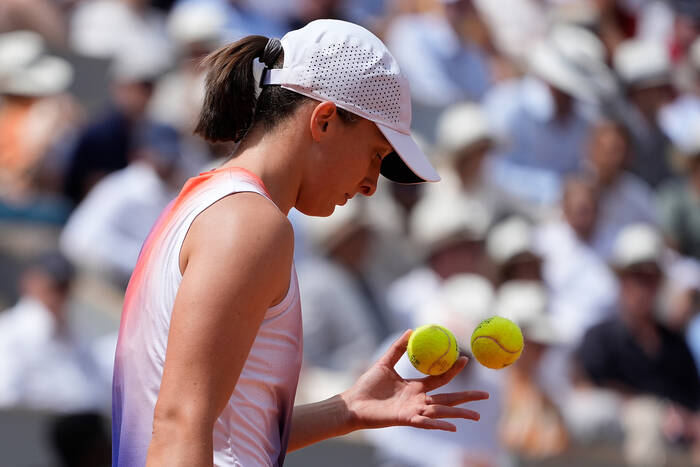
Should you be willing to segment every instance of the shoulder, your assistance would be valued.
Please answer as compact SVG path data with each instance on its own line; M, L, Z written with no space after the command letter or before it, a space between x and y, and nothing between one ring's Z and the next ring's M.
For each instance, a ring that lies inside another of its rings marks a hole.
M191 229L192 233L209 241L221 241L215 246L225 248L226 245L242 242L274 247L280 251L293 249L293 228L286 216L271 202L259 194L248 192L239 192L224 197L214 203L200 214L194 221Z
M265 269L267 273L289 275L293 258L294 240L293 230L291 224L284 214L271 202L259 194L247 192L239 192L224 197L214 203L197 216L190 227L181 251L182 269L184 270L193 255L213 263L225 263L233 268L246 268L254 272Z

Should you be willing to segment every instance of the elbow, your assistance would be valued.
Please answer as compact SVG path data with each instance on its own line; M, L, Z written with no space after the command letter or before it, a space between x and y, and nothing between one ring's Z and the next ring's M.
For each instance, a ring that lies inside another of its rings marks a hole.
M156 405L154 412L153 425L153 438L172 442L176 440L190 440L204 436L211 436L215 419L208 415L206 411L194 405L185 403L164 403L160 401Z

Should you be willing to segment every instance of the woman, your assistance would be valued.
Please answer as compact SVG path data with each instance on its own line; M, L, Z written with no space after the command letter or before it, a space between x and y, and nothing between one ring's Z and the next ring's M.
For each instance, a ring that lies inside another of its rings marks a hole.
M478 419L478 413L455 405L489 396L477 391L426 396L452 378L467 362L463 358L446 375L415 381L403 381L392 368L406 348L409 330L350 390L325 401L292 409L302 354L299 296L293 264L293 232L286 215L293 206L307 215L326 216L357 193L369 196L375 191L379 171L396 181L411 182L440 179L409 135L410 105L407 86L387 49L373 34L354 24L322 19L286 35L281 41L252 35L215 52L204 62L209 68L205 102L196 132L211 141L239 141L235 157L217 169L189 180L178 197L161 216L145 244L127 290L115 364L113 399L113 463L120 466L212 466L237 466L282 465L285 452L361 428L403 425L455 431L454 425L441 419L452 417ZM258 57L267 66L259 83L253 76L253 63Z

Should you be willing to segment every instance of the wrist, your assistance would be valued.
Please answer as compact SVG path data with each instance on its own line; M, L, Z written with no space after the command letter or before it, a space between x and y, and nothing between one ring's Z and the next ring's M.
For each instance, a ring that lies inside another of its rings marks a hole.
M345 434L354 431L366 428L362 422L361 418L358 415L358 411L356 406L354 397L352 395L352 389L347 390L337 396L341 402L342 412L340 416L343 420L343 424L347 429Z

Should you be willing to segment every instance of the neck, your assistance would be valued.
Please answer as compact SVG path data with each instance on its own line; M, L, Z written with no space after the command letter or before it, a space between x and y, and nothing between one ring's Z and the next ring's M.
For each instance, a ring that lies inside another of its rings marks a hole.
M303 142L300 136L296 136L294 132L286 130L274 131L266 133L258 129L248 134L237 150L233 158L226 162L222 167L239 167L245 169L258 176L262 181L272 200L286 216L290 209L295 206L300 189L302 176L302 166L297 159L303 150Z

